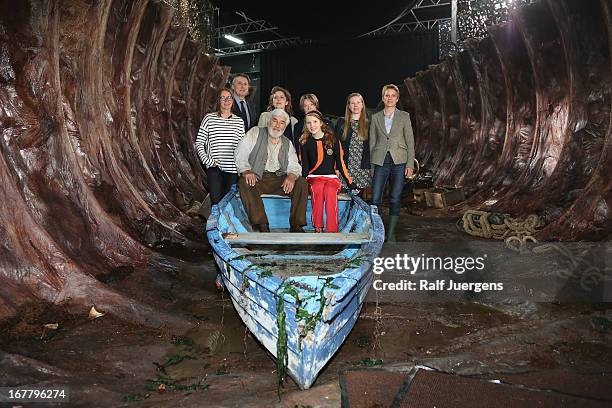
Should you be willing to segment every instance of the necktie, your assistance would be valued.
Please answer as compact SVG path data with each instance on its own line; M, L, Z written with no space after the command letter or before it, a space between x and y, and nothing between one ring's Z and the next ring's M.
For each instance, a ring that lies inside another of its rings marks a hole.
M249 128L248 118L246 112L245 100L241 101L240 102L240 107L242 115L243 121L244 119L245 127Z

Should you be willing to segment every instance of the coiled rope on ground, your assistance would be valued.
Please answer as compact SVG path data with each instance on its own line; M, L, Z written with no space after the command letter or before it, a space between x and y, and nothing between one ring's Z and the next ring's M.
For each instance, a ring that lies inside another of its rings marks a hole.
M544 243L531 249L527 248L527 242L538 243L534 235L537 231L545 225L544 220L535 214L530 215L524 219L513 218L506 214L474 210L468 210L456 224L458 229L470 235L490 239L504 240L507 248L520 253L542 254L550 252L557 254L559 259L566 263L566 267L562 267L555 272L560 279L577 279L581 287L585 292L590 292L601 285L607 275L612 273L612 267L600 267L592 263L593 253L593 248L589 247L578 248L577 253L571 247L557 243Z
M527 242L538 242L534 236L538 229L544 226L544 222L541 217L535 214L530 214L524 219L514 218L507 214L496 213L478 210L467 210L457 224L458 229L470 235L490 239L504 240L508 248L520 252L525 250Z

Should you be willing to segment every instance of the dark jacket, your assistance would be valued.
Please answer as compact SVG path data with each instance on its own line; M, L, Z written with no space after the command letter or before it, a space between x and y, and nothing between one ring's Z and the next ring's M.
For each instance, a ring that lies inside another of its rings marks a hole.
M301 145L300 146L299 140L301 137L305 124L304 118L301 118L295 125L293 131L295 142L294 141L294 146L299 156L299 149ZM325 123L329 129L334 130L333 124L332 123L329 119L325 117L324 120Z
M250 119L250 123L247 124L247 120L246 115L243 115L241 110L240 105L236 98L234 96L234 102L232 106L232 113L242 118L245 125L245 133L253 127L257 126L258 122L258 114L256 111L255 105L249 99L245 99L245 105L249 112Z
M338 118L336 125L335 132L336 136L341 142L343 146L344 154L344 161L349 164L349 147L351 135L350 134L350 129L345 140L342 140L342 135L344 128L345 118ZM365 169L370 169L370 151L369 138L363 141L363 154L361 159L360 168Z
M306 177L309 175L335 175L337 169L346 180L348 185L352 183L352 179L349 174L346 164L343 158L342 146L338 139L334 138L334 142L333 149L329 150L325 149L323 139L315 139L311 136L301 148L302 158L302 176Z

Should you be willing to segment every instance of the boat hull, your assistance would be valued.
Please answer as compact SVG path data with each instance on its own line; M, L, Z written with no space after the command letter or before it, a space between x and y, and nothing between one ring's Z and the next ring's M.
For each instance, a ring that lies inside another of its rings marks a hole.
M303 390L312 385L319 373L344 342L355 324L372 280L371 266L382 246L384 232L379 215L360 199L353 197L350 208L343 212L343 224L347 229L358 230L361 222L373 232L369 243L358 246L349 246L339 251L336 257L346 257L345 267L334 274L284 277L265 276L265 270L257 267L223 239L223 233L232 230L249 230L248 222L242 219L245 215L236 193L233 189L212 211L207 227L207 232L220 273L223 284L229 295L236 310L249 330L278 361L280 347L282 360L286 352L286 371ZM314 263L324 261L326 256L311 255ZM286 337L286 342L279 342L279 333L281 340ZM357 253L359 257L359 262L354 261Z

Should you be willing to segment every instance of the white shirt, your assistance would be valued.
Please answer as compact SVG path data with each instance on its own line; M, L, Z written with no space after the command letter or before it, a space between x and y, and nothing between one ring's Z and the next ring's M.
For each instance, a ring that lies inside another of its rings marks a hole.
M234 95L234 101L240 110L242 110L242 107L241 102L244 102L244 109L247 120L249 125L253 123L251 116L250 118L250 113L248 108L248 104L245 98L240 99L240 97L236 95Z
M252 127L241 140L236 148L235 159L238 175L250 170L251 168L249 161L249 157L256 143L259 136L259 127ZM302 173L302 168L298 160L295 148L289 140L288 163L287 173L293 174L297 177L300 177ZM268 164L270 161L270 154L268 154L268 161L265 168L266 171L276 171L274 170L269 170ZM268 144L268 153L270 153L270 147L271 143ZM281 143L278 143L278 149L280 149ZM279 157L277 153L275 157Z
M384 114L384 110L383 112L385 125L386 132L389 133L392 127L392 125L396 110L394 108L394 110L390 117L386 117L388 116Z

